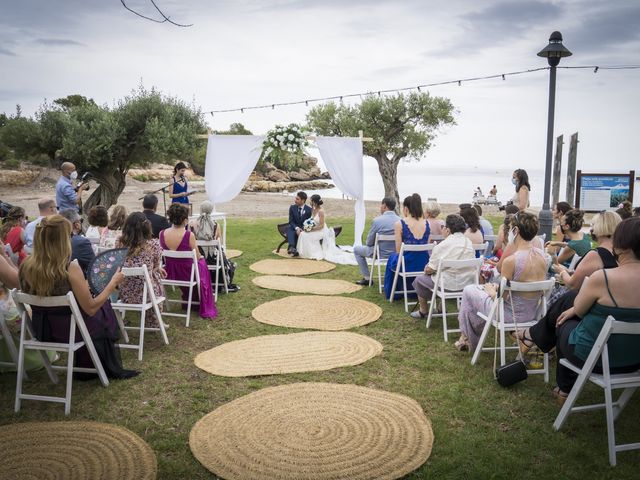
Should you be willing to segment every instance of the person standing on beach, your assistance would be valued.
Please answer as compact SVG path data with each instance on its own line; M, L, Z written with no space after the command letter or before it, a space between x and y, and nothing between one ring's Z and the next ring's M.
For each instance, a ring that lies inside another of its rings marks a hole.
M305 220L311 218L312 210L310 206L306 205L307 195L304 191L298 191L294 200L294 204L289 207L289 225L286 232L287 235L288 247L287 253L294 256L298 256L298 252L296 248L299 234L303 231L303 224Z

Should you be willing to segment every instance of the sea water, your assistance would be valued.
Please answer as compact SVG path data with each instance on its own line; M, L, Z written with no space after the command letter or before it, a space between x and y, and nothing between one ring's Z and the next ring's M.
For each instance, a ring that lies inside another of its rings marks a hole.
M484 195L487 195L494 184L498 191L497 198L504 204L514 196L515 188L511 182L512 174L515 168L525 168L528 174L531 187L530 203L532 207L542 206L544 183L544 168L535 169L518 166L511 169L493 168L486 166L443 166L427 159L420 161L401 161L398 167L398 186L401 199L413 193L419 193L424 201L432 197L443 203L463 203L472 201L474 191L479 187ZM381 200L384 196L384 188L376 160L370 157L364 157L364 200ZM306 191L309 195L317 193L326 198L343 198L343 193L335 187L316 191ZM562 179L560 200L564 200L564 179ZM319 160L319 166L325 171L324 165Z

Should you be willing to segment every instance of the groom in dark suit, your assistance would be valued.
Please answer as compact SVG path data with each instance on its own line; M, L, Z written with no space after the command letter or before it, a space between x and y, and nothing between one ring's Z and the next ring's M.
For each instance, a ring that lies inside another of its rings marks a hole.
M287 253L293 255L294 257L299 255L296 249L298 235L303 229L303 222L311 217L312 211L311 207L305 204L307 199L307 194L302 191L298 191L294 200L294 204L289 207L289 225L287 231L288 248Z

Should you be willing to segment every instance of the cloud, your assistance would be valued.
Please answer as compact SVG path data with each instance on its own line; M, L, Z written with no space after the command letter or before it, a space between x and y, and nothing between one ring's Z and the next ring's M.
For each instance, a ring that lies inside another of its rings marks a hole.
M0 55L11 56L16 56L16 54L10 50L3 47L0 47Z
M34 41L39 44L51 46L85 46L85 44L72 40L67 39L45 38L39 38Z

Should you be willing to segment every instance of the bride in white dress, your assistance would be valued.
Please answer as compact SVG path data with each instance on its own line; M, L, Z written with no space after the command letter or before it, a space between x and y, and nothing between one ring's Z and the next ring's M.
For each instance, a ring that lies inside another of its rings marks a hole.
M315 223L315 227L309 232L303 231L299 234L296 248L301 258L305 258L319 260L326 260L333 263L353 265L357 265L354 254L342 250L336 246L334 230L326 225L325 218L325 213L322 207L323 202L320 195L315 194L310 197L310 201L312 209L312 218Z

